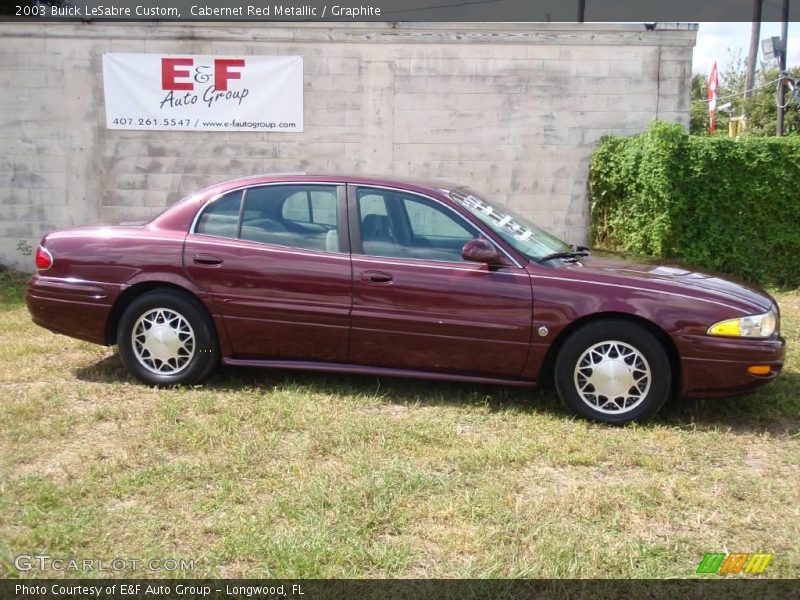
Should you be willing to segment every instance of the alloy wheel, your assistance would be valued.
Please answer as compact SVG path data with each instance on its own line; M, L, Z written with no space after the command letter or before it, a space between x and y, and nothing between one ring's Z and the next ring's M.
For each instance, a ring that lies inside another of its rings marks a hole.
M195 353L195 334L187 319L176 311L165 308L156 308L143 313L135 323L131 335L132 347L137 360L146 370L159 375L171 375L182 371L191 361Z
M578 359L574 371L574 383L580 399L594 410L608 414L622 414L635 409L646 397L650 389L652 378L650 365L644 355L632 345L619 341L609 340L594 344L583 352Z

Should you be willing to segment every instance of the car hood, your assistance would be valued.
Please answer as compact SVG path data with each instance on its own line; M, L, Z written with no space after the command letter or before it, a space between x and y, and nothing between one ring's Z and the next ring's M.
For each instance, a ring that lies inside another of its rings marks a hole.
M665 291L702 299L713 300L738 307L746 313L755 313L766 312L773 304L773 300L767 293L715 272L700 270L673 262L667 262L662 260L603 251L593 251L591 255L573 263L563 262L558 269L570 272L570 276L599 281L603 280L614 279L614 283Z

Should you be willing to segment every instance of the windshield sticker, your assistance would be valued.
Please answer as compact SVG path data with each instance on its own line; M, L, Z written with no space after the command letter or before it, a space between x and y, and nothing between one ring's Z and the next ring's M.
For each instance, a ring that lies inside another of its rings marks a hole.
M531 240L535 241L536 233L530 229L522 226L510 215L501 212L494 207L486 203L479 198L472 195L463 196L460 203L469 209L479 211L491 219L495 225L512 233L517 240L522 241L527 241Z

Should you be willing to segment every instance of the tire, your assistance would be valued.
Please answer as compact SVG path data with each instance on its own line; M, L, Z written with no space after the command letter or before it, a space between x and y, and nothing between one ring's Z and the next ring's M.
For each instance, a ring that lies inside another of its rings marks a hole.
M559 397L566 406L587 419L618 425L633 421L644 421L655 415L669 397L672 387L672 369L666 352L660 341L649 331L636 323L621 319L608 319L587 324L569 335L562 346L556 359L554 378Z
M117 339L120 356L127 369L138 379L147 384L160 386L198 383L210 374L220 360L216 333L213 322L198 300L182 293L166 290L156 290L142 295L133 300L123 313L118 326Z

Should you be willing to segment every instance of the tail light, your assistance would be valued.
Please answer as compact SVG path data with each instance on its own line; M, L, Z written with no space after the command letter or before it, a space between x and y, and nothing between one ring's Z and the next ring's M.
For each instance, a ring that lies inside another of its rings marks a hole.
M53 265L54 260L52 255L47 249L40 245L37 249L35 255L35 259L36 267L41 271L50 269Z

